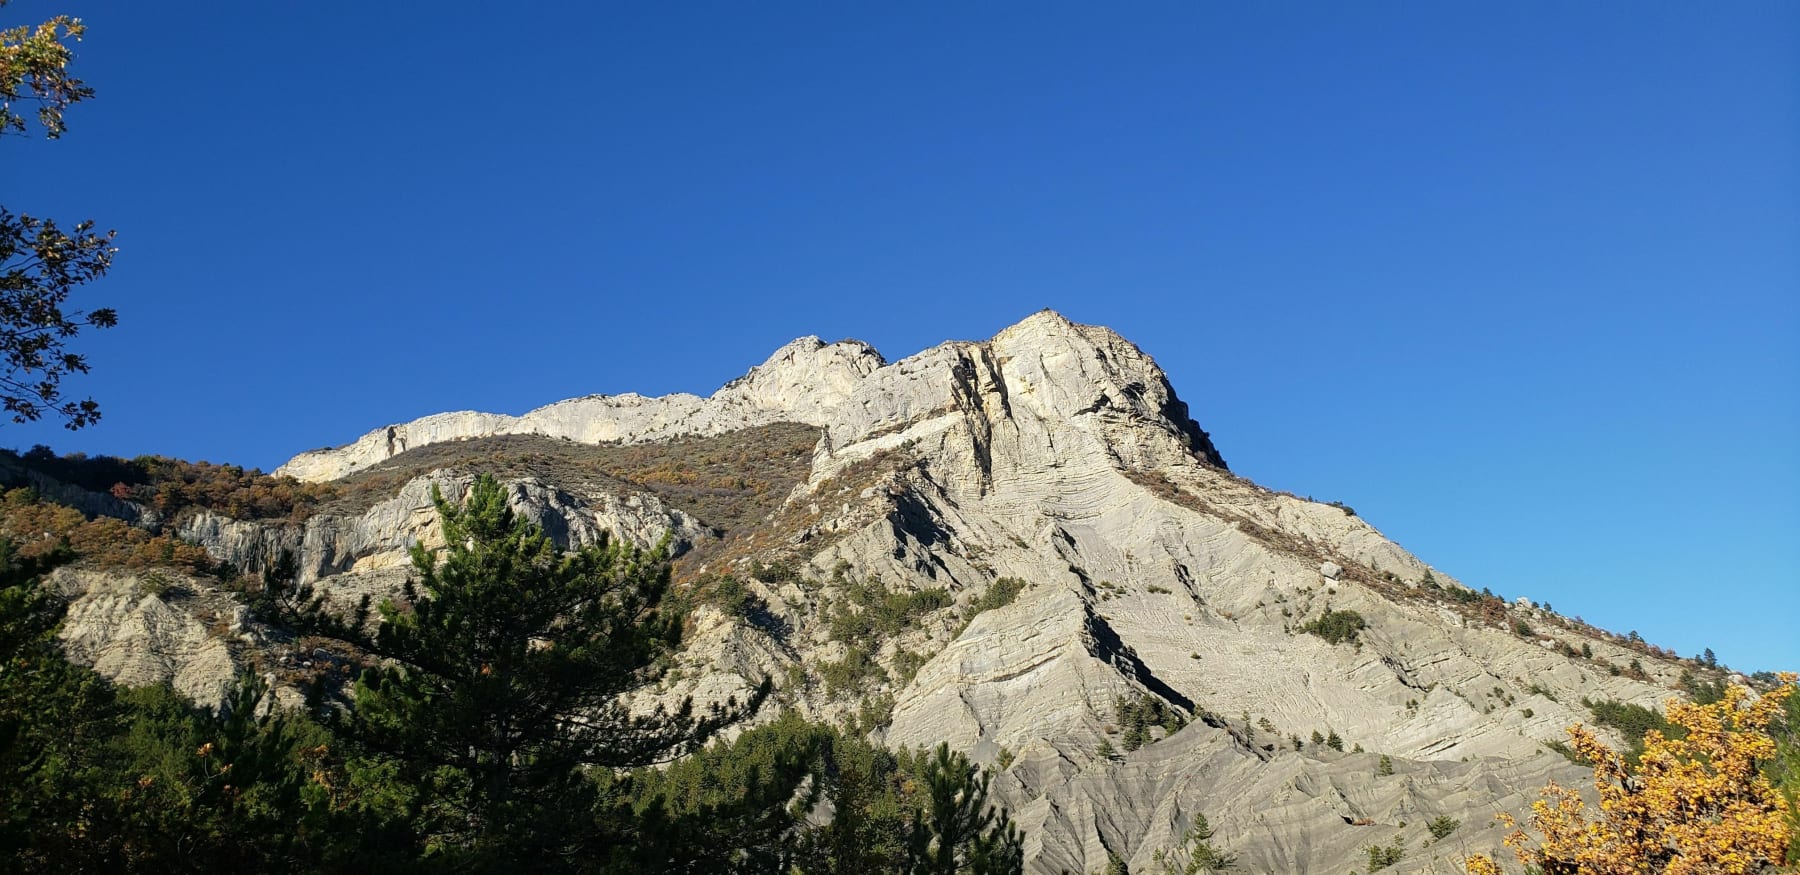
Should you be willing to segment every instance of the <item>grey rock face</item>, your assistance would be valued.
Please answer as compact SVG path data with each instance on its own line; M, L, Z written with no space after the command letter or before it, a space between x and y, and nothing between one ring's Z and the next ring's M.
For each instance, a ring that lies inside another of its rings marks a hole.
M60 634L66 652L73 659L92 665L98 672L125 686L167 685L200 703L215 704L240 668L228 640L209 629L204 617L220 610L230 610L229 599L208 599L179 605L153 592L167 582L146 579L147 575L94 572L65 568L53 572L52 583L71 601Z
M302 582L312 582L338 574L408 567L410 547L419 542L431 549L442 545L432 491L436 487L449 502L460 502L474 480L469 476L438 472L409 480L396 495L355 516L320 514L300 524L236 521L205 510L184 521L177 531L182 538L205 547L215 558L243 569L257 570L286 550L299 562ZM712 531L683 511L665 506L654 494L575 494L534 479L507 482L514 511L544 528L554 541L566 548L594 543L605 537L623 537L635 543L653 544L667 534L677 555L701 540L714 538Z
M282 470L307 480L340 477L419 444L517 432L587 441L653 442L681 434L719 434L787 418L823 428L809 477L765 525L728 543L652 493L579 492L535 479L512 484L514 505L568 544L588 543L606 531L645 542L671 531L679 543L709 546L706 571L747 577L752 561L787 562L799 575L746 582L767 610L747 618L698 609L678 681L657 697L719 699L773 677L786 701L815 717L844 720L891 696L891 720L877 733L890 746L951 743L987 763L1010 762L995 787L1028 832L1029 872L1095 871L1111 851L1144 868L1195 812L1205 812L1251 872L1341 871L1361 861L1364 846L1401 839L1409 849L1397 872L1443 869L1450 844L1421 845L1424 822L1443 814L1465 822L1456 839L1475 851L1495 846L1494 811L1520 813L1547 777L1579 781L1571 766L1541 746L1587 715L1582 698L1661 704L1680 670L1528 607L1536 634L1526 639L1458 604L1464 585L1417 559L1346 509L1268 491L1233 474L1150 357L1115 333L1043 311L983 342L949 342L889 365L864 344L800 339L711 396L577 398L517 417L456 412L376 431L345 448L300 455ZM469 481L440 474L411 481L396 496L354 516L317 516L300 525L247 523L202 513L180 529L220 558L250 569L284 548L299 555L304 576L335 596L388 592L404 578L407 546L437 538L430 485L456 501ZM143 677L204 677L213 652L158 609L93 583L80 621L66 633L96 660ZM830 618L856 604L849 582L872 578L896 593L942 589L949 606L921 613L904 630L863 640L839 640ZM854 647L866 651L884 672L849 694L819 679ZM1357 612L1366 624L1354 639L1334 644L1302 628L1328 610ZM1120 702L1157 702L1186 726L1138 727L1131 752ZM988 598L1006 578L1023 582L1008 604ZM1349 753L1309 743L1313 732L1340 735ZM1610 673L1636 657L1649 683ZM1563 657L1557 645L1587 643L1593 659ZM1391 757L1394 774L1376 774L1379 754Z

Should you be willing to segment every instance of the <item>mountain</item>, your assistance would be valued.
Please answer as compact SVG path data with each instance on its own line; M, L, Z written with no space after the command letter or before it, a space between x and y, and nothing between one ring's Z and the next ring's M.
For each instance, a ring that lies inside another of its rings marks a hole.
M890 746L948 743L999 769L994 787L1027 833L1028 872L1096 871L1115 855L1140 872L1201 812L1248 872L1337 872L1369 862L1368 847L1403 847L1393 871L1448 871L1448 860L1500 845L1495 812L1522 813L1548 779L1579 785L1587 772L1545 747L1570 723L1595 719L1584 700L1660 705L1696 665L1521 601L1508 603L1472 590L1406 552L1348 509L1267 490L1235 474L1151 357L1114 332L1042 311L982 342L949 342L890 364L864 343L798 339L710 396L588 396L516 416L458 411L376 429L344 447L301 453L276 472L309 484L316 500L285 515L255 520L195 506L173 513L89 493L90 505L204 547L213 560L252 571L285 550L297 557L302 578L338 602L396 591L407 572L406 548L440 537L429 497L434 484L454 500L481 471L504 478L515 506L566 544L590 543L609 531L644 543L669 535L678 551L677 581L697 605L681 665L659 696L721 699L771 679L781 704L863 729ZM333 666L335 657L262 630L203 577L146 586L146 571L92 566L56 572L73 601L64 634L69 650L117 679L166 682L205 700L240 666L252 665L291 685Z

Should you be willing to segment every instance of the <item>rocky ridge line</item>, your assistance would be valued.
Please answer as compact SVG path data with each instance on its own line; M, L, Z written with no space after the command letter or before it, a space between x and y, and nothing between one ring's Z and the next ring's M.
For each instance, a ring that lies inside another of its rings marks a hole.
M516 508L575 541L610 528L647 541L660 526L714 547L706 573L736 573L766 609L762 618L700 607L672 697L720 698L764 677L777 680L782 698L811 716L847 722L883 700L892 706L878 735L891 745L954 744L1003 769L994 786L1030 833L1028 872L1093 871L1114 853L1143 868L1191 813L1205 811L1224 843L1261 871L1338 871L1355 863L1362 847L1402 834L1415 850L1394 871L1422 871L1441 863L1417 851L1425 821L1440 814L1464 820L1470 848L1498 843L1490 813L1519 810L1547 775L1576 781L1580 772L1540 745L1587 715L1583 697L1659 704L1680 667L1644 657L1644 680L1615 673L1638 654L1528 605L1506 605L1497 618L1461 606L1462 584L1417 559L1348 510L1271 492L1232 474L1150 357L1113 332L1041 312L983 342L949 342L888 365L866 347L802 339L711 397L576 399L567 418L471 420L466 438L558 424L572 440L655 440L772 416L805 416L822 430L809 473L775 515L728 545L651 495L612 495L529 478L514 483ZM278 544L295 544L322 588L349 596L398 586L409 541L432 536L426 477L364 514L271 525L197 515L181 531L221 557L249 558ZM842 641L831 619L856 601L846 581L872 580L895 595L940 590L947 601L886 638ZM203 667L217 661L188 635L133 633L168 618L142 601L146 623L94 623L85 639L150 640L125 654L151 653L164 640ZM1119 700L1161 702L1188 721L1175 732L1154 728L1141 749L1121 752ZM334 454L303 454L314 473L355 469L387 458L383 431ZM1327 610L1354 610L1367 624L1353 640L1330 642L1302 628ZM859 646L877 669L844 691L820 679ZM1287 744L1318 729L1342 734L1349 752ZM1006 577L1025 582L1010 602L968 615ZM107 611L117 613L123 585L87 582ZM196 684L177 656L149 665ZM793 570L761 580L751 573L764 561ZM1378 754L1392 756L1394 775L1373 774ZM1592 658L1565 655L1569 642L1591 644ZM807 355L842 367L803 368Z
M569 439L583 443L658 441L685 435L714 435L777 422L800 422L820 426L862 378L885 363L877 351L860 341L848 340L828 344L811 335L788 343L744 376L731 381L707 398L681 393L649 398L638 394L594 395L554 403L517 416L469 411L441 413L371 431L347 446L301 453L273 472L309 482L339 479L412 449L432 444L506 434L526 434Z

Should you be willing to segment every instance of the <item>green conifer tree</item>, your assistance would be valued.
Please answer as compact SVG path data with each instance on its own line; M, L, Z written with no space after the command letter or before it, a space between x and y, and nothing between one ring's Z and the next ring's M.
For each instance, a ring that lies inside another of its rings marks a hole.
M1175 846L1167 851L1159 851L1154 857L1160 865L1163 875L1195 875L1232 869L1237 865L1237 857L1221 849L1210 841L1216 833L1203 813L1196 813L1193 821Z
M369 754L363 771L388 773L399 786L415 789L400 802L423 844L417 849L440 865L493 870L517 863L550 868L617 844L620 824L594 824L596 786L584 773L587 768L622 769L664 761L694 748L761 701L766 685L745 709L733 705L696 717L691 706L633 714L620 698L657 680L660 661L678 641L682 617L662 603L670 579L666 546L648 550L610 540L567 553L560 552L541 528L515 515L499 482L482 475L459 507L433 491L446 545L438 555L417 544L411 554L415 571L400 600L381 604L379 629L374 636L359 636L356 621L367 614L366 599L350 622L333 624L311 603L310 624L332 628L383 661L362 673L346 729Z
M96 832L96 817L107 817L91 803L106 780L107 740L120 731L123 717L109 685L92 671L66 662L54 635L66 605L40 583L39 575L51 565L70 558L66 553L36 560L17 557L12 541L0 539L0 856L22 871L47 871L55 865L103 865L107 858L86 839Z
M1023 870L1022 838L1004 811L988 803L990 774L972 765L962 753L953 753L942 742L932 753L916 755L912 769L920 787L919 814L910 831L908 872L912 875L1015 875Z

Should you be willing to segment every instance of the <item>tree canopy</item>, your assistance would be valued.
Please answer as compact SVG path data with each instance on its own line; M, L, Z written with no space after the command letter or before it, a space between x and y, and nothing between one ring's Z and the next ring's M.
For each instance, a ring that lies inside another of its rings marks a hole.
M77 288L107 273L115 253L114 231L99 232L91 219L65 227L54 220L12 210L0 204L0 404L16 423L34 421L48 415L60 417L71 430L90 425L100 419L100 407L91 399L66 399L61 380L71 375L90 371L86 355L69 349L66 343L88 328L110 328L117 324L117 313L109 308L69 309L70 297ZM81 20L59 15L45 23L0 29L0 136L28 136L31 124L22 109L35 108L31 115L51 140L67 131L63 112L71 105L94 95L92 89L68 74L73 55L67 43L79 40L86 30Z
M1777 689L1757 695L1745 686L1729 686L1720 700L1705 704L1670 701L1668 711L1669 730L1648 729L1635 768L1629 758L1603 745L1586 726L1570 726L1571 748L1592 764L1599 811L1591 812L1578 791L1551 783L1533 806L1531 820L1537 839L1516 828L1506 839L1521 865L1552 875L1626 875L1651 871L1676 875L1749 875L1789 861L1795 816L1788 731L1789 703L1797 690L1791 673ZM1492 858L1477 854L1466 861L1470 875L1497 875L1500 867Z
M242 596L254 614L276 625L274 633L331 637L364 668L348 696L309 696L305 709L279 706L262 680L246 674L215 708L198 707L164 686L122 690L65 658L55 636L64 606L44 580L46 570L71 558L78 542L26 555L0 539L0 852L19 871L553 872L938 873L1013 875L1023 867L1020 834L989 795L990 773L943 745L932 751L887 750L856 734L785 713L725 741L718 731L759 708L767 687L716 708L626 706L660 677L684 626L681 604L670 597L667 550L608 541L565 551L512 509L506 486L481 476L459 503L435 495L445 546L413 550L413 576L398 597L344 612L305 586L291 557L275 557Z

